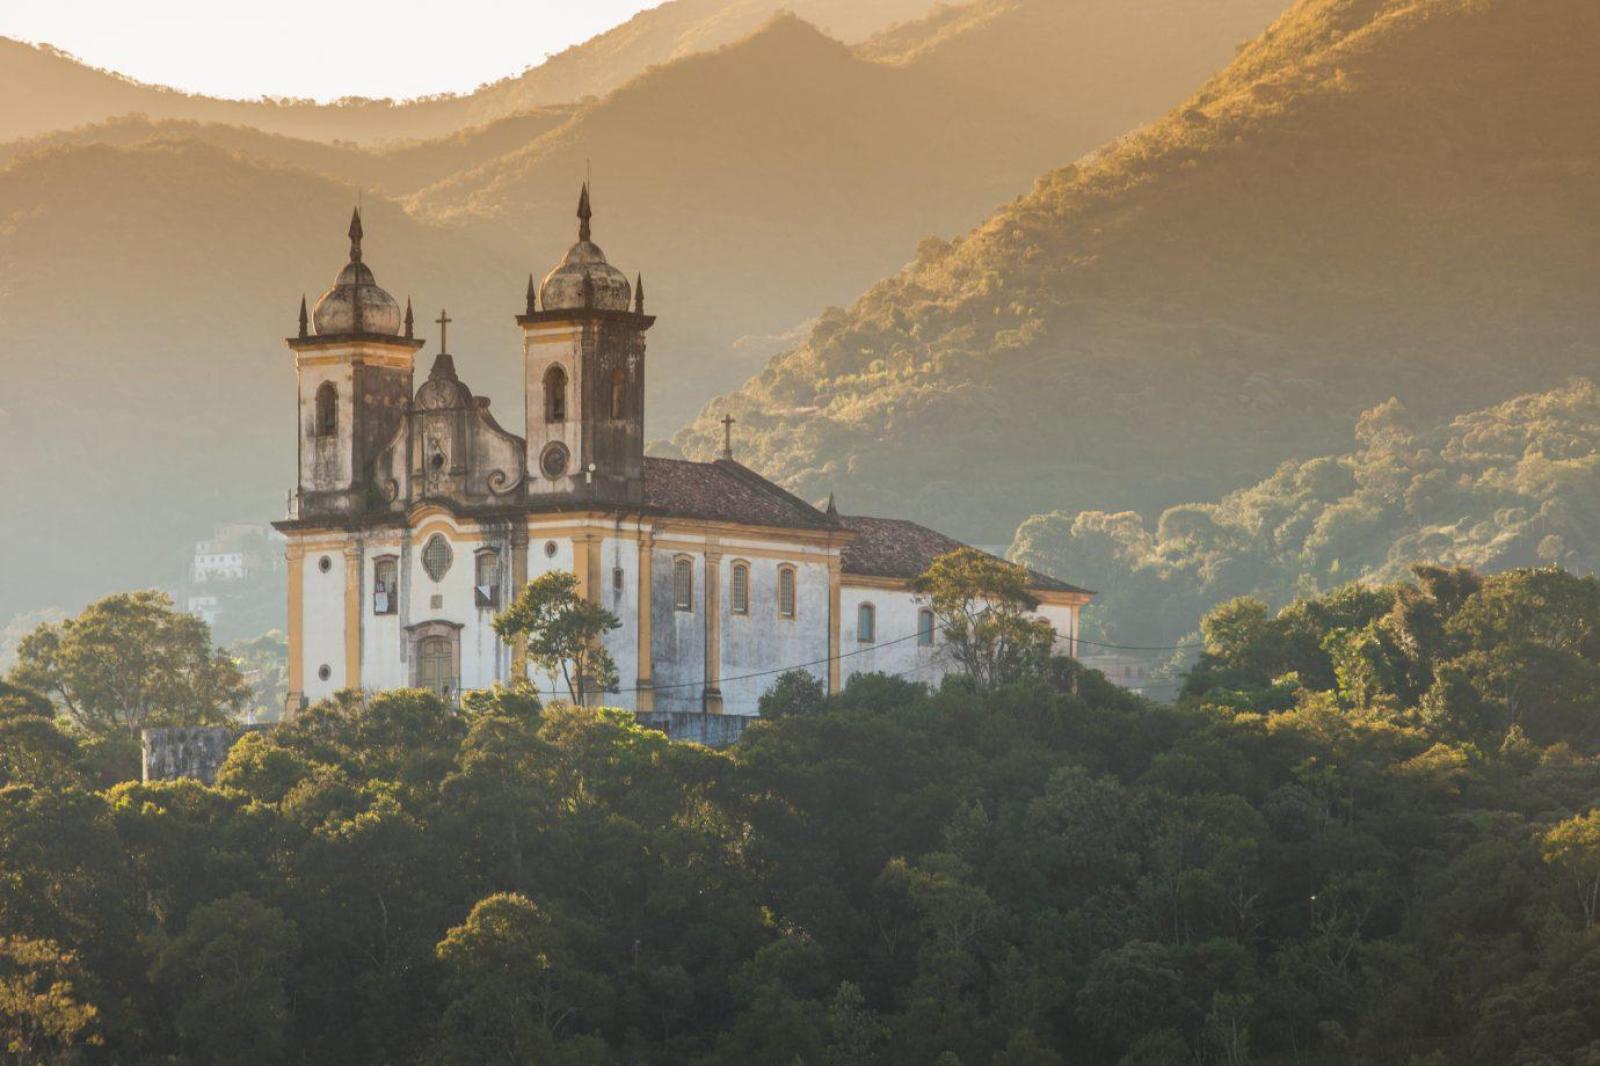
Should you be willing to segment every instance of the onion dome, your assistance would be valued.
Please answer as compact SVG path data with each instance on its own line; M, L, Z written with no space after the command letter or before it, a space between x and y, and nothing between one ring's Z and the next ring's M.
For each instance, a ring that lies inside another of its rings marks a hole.
M319 298L312 312L312 320L317 335L358 334L400 335L402 314L397 301L377 284L371 270L362 262L361 241L363 233L358 207L353 214L349 232L351 244L350 260L337 276L333 286Z
M577 215L580 221L578 240L568 251L562 261L544 277L540 287L540 302L544 311L591 308L626 312L631 304L632 288L622 272L608 263L602 250L590 240L590 207L588 187L586 182L581 191Z

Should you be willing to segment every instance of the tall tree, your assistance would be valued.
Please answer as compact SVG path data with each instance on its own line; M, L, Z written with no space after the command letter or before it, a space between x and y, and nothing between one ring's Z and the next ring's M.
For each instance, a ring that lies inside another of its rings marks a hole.
M617 680L616 664L601 642L605 634L620 627L617 617L579 594L576 576L566 571L551 571L529 583L513 603L494 621L496 632L507 642L522 638L527 640L527 657L545 673L561 675L573 702L581 704L591 697L615 687Z
M92 736L138 736L140 729L160 725L184 726L223 723L243 702L250 692L233 659L213 647L208 626L196 616L177 611L168 595L153 590L112 595L90 605L80 615L59 624L44 623L21 641L11 681L47 695L60 711Z
M927 599L956 661L981 690L989 690L1036 670L1047 657L1056 637L1050 624L1032 614L1040 604L1030 591L1027 569L970 548L962 548L936 558L926 572L913 581L912 589Z

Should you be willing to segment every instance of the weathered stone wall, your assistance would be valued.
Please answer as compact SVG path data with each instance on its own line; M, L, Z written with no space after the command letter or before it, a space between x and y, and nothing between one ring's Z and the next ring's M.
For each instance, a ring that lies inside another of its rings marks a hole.
M692 742L715 748L726 747L738 742L748 723L761 720L754 716L731 714L711 714L696 712L663 711L637 714L637 719L642 726L666 733L670 740Z
M142 775L144 782L188 778L211 784L235 740L244 732L266 727L261 726L167 727L142 730Z

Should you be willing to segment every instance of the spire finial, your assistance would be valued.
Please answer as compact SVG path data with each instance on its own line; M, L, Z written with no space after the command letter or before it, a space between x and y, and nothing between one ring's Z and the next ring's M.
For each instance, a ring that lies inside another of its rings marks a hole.
M447 326L452 321L444 310L441 310L441 315L435 321L440 327L440 354L447 353Z
M299 332L298 336L302 339L308 338L309 333L309 318L306 298L303 293L300 307L298 324Z
M642 273L636 274L635 293L635 313L639 315L644 315L644 288L642 280Z
M825 510L825 514L831 518L838 518L838 513L833 492L830 490Z
M725 436L724 448L721 455L722 459L731 461L733 457L732 442L732 428L737 420L730 414L725 414L720 421L724 428Z
M363 229L359 206L353 209L352 217L348 233L351 242L350 257L351 262L360 262L362 257L361 243L363 235Z
M580 222L578 238L580 242L586 242L590 240L591 234L590 220L592 216L588 183L586 180L582 186L577 213Z
M414 320L411 298L408 296L404 318L404 337L407 339L414 339Z

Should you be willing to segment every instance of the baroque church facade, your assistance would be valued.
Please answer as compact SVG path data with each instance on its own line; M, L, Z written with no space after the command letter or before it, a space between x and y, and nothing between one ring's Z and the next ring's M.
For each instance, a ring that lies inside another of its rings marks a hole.
M932 682L951 667L938 626L908 586L935 557L962 545L914 522L842 514L806 502L733 460L731 442L715 462L645 456L646 314L642 278L632 285L592 240L588 187L580 196L578 240L537 287L529 277L526 306L516 317L524 363L525 435L508 432L462 381L445 343L448 316L440 314L440 347L420 387L413 379L420 350L409 300L403 311L363 260L360 210L351 218L349 261L309 314L302 300L298 335L288 339L298 379L298 483L287 518L275 524L288 540L289 713L344 688L430 687L450 696L510 680L517 665L492 622L527 582L552 569L573 572L582 593L622 621L605 639L621 682L602 702L635 710L750 714L783 669L807 668L835 692L852 673L883 671ZM1075 652L1080 609L1092 594L1036 573L1032 588L1064 651ZM554 695L553 678L533 678Z

